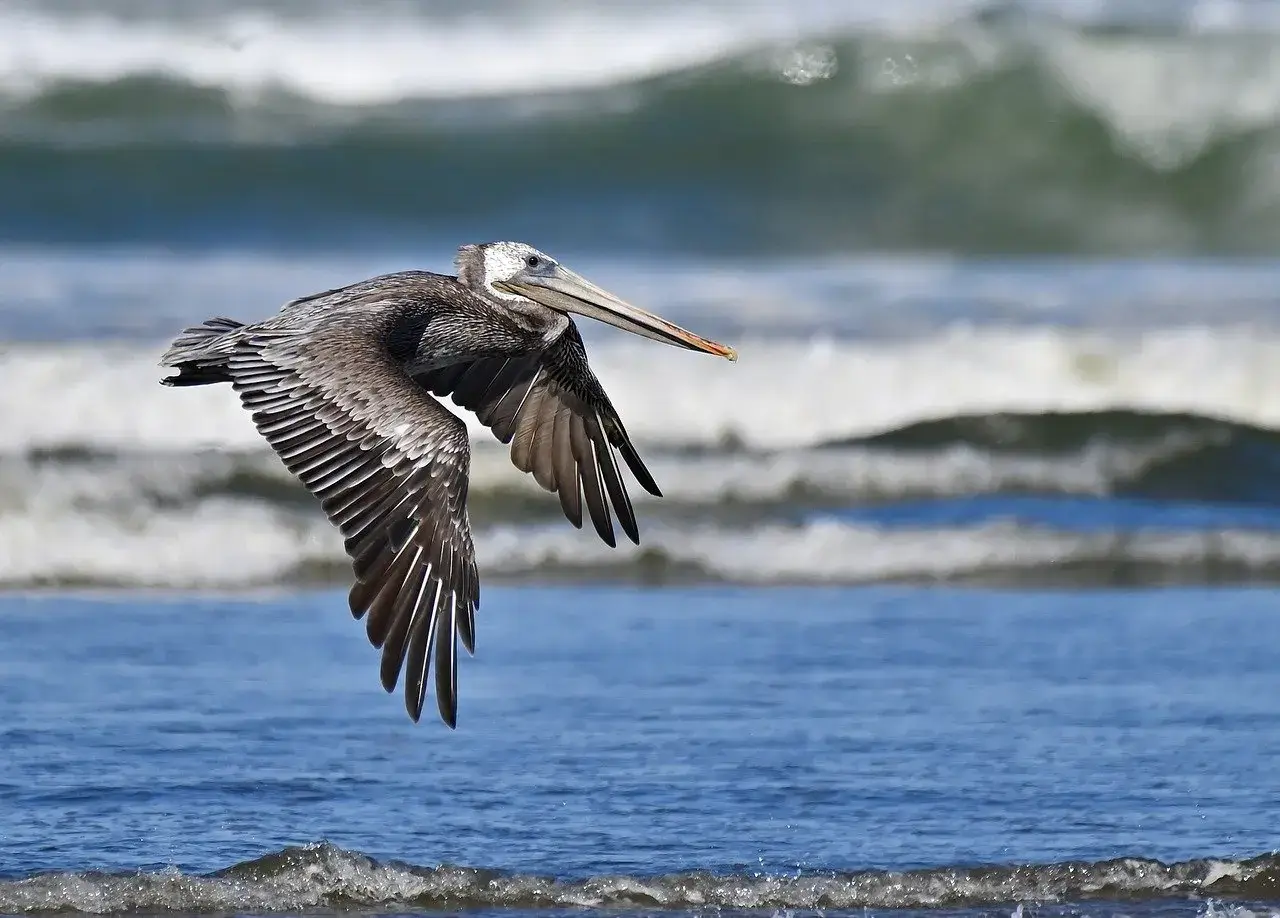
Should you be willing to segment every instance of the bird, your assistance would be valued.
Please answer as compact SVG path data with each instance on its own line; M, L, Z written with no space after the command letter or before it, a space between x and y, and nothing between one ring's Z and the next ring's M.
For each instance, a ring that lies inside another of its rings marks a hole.
M389 273L288 301L272 317L251 324L220 316L181 331L164 353L159 365L178 372L160 380L172 388L229 383L263 438L294 477L318 500L329 522L341 532L354 576L347 604L380 655L380 682L387 693L394 692L403 670L404 705L414 724L421 718L432 665L439 718L452 730L457 727L458 642L473 656L480 585L467 507L471 439L464 421L441 401L446 397L478 418L509 451L512 464L558 497L564 516L581 530L584 509L601 541L615 548L614 518L629 540L639 545L638 525L618 458L647 493L662 495L593 370L572 315L592 318L652 340L736 361L737 352L619 299L525 242L500 241L459 246L454 260L455 276L413 269Z

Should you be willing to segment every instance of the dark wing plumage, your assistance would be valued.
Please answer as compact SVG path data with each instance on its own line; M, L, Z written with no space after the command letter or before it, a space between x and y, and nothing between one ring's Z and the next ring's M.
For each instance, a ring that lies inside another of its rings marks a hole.
M610 506L627 536L638 545L638 528L631 501L622 478L615 448L643 488L655 496L662 495L631 441L617 413L588 364L585 348L576 326L570 321L564 333L544 351L513 358L488 357L419 373L413 379L438 396L451 396L456 404L474 412L502 443L512 443L511 457L516 468L531 473L542 488L558 494L564 514L575 527L581 528L583 498L597 533L610 546L616 545Z
M287 466L321 501L328 518L342 531L357 580L348 597L355 618L365 617L369 641L381 651L381 682L388 692L394 690L403 666L406 709L415 721L420 717L434 650L436 697L441 718L451 727L457 723L457 638L474 651L474 614L479 602L479 584L466 508L470 448L465 424L418 387L369 330L347 330L323 322L304 334L264 329L242 337L227 361L227 373L256 426Z

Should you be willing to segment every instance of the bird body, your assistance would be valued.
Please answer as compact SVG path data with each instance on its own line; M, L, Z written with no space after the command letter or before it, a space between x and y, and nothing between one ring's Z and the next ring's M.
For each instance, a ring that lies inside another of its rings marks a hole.
M524 243L499 242L459 248L456 277L414 270L388 274L291 301L265 321L247 324L220 316L180 333L160 361L179 373L161 381L174 387L229 382L259 431L288 468L319 500L328 518L342 532L356 579L348 598L353 616L364 618L369 641L382 651L381 682L393 692L403 670L406 709L418 721L434 664L437 707L446 725L457 725L457 643L473 653L479 581L466 505L471 445L465 424L436 398L450 397L510 446L513 464L559 497L564 514L577 528L583 524L583 503L599 537L614 546L613 516L633 543L639 541L636 519L617 461L618 454L644 489L661 494L589 364L581 337L568 312L578 312L660 341L736 359L735 353L619 300Z

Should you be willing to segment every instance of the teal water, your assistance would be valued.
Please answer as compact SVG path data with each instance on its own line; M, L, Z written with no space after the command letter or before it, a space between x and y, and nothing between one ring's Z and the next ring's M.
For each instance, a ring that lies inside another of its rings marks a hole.
M611 255L621 250L708 256L843 254L852 250L1107 255L1272 255L1280 238L1275 153L1280 137L1280 91L1275 80L1278 10L1273 0L1114 0L1084 4L1070 0L904 0L900 3L731 0L613 4L496 0L479 7L427 0L365 4L357 11L276 0L229 0L187 8L133 0L53 4L14 0L0 11L6 65L0 71L0 243L299 250L452 245L460 238L536 238L550 251Z

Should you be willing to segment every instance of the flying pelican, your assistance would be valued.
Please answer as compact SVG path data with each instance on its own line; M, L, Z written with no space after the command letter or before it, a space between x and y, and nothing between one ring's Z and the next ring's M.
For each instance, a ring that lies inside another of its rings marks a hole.
M249 324L218 316L180 333L163 356L160 364L179 372L160 381L172 387L229 382L259 431L289 470L319 499L328 518L343 533L356 578L348 599L354 618L366 617L367 638L381 653L381 685L392 693L403 669L406 711L416 723L422 713L433 649L437 710L450 729L457 725L457 639L474 654L474 616L479 604L479 582L467 509L470 445L465 423L432 396L447 397L476 416L502 443L511 443L511 461L547 491L557 492L565 517L581 529L583 500L600 539L616 546L610 506L626 536L638 545L637 521L615 455L615 448L643 488L662 496L588 362L583 342L569 313L586 316L657 341L735 360L736 352L618 299L529 245L512 241L460 246L454 276L412 270L389 274L291 301L265 321Z

